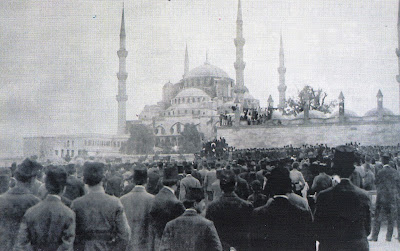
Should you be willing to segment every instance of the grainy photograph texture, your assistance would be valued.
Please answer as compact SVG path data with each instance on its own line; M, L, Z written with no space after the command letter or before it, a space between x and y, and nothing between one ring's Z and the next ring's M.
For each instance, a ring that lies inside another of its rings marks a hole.
M2 0L0 7L0 250L238 250L400 250L400 0L173 0Z

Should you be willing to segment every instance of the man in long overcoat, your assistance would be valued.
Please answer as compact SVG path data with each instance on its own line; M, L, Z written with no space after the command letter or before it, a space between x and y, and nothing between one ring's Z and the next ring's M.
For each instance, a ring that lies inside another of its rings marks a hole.
M76 236L74 250L83 250L87 251L96 250L125 250L130 238L130 228L121 202L117 197L106 194L102 185L102 181L104 178L104 163L86 162L83 170L84 181L88 186L89 190L87 194L74 200L71 205L71 209L76 213Z
M16 185L5 193L0 196L0 250L9 251L13 249L17 236L20 224L25 213L29 208L40 202L40 199L33 195L30 189L32 181L36 176L36 172L39 168L39 164L26 158L16 169L14 175L16 179Z
M222 196L218 199L210 203L206 212L206 218L214 222L224 250L228 250L232 247L240 251L243 250L249 250L250 225L251 223L249 219L251 216L253 208L252 204L238 197L234 191L235 190L236 180L235 173L231 170L223 170L220 177L220 185L223 192Z
M178 175L178 168L175 166L167 166L164 171L163 182L164 187L160 191L155 197L150 213L151 217L152 238L151 245L151 250L158 250L161 240L164 229L167 223L172 220L180 216L185 210L182 202L178 200L175 194L177 189Z
M339 146L335 148L333 172L341 177L340 183L333 187L320 192L317 198L315 216L315 228L317 240L320 242L319 250L356 250L365 251L369 250L369 245L367 237L370 233L371 227L370 204L370 200L366 192L352 184L349 178L354 170L354 149L349 146Z
M133 251L143 251L150 250L150 242L151 238L150 223L151 218L150 215L150 211L154 200L154 196L146 191L145 187L147 180L147 171L146 167L139 165L134 168L133 176L133 180L136 185L129 193L121 197L121 203L123 204L124 208L131 230L131 238L127 249Z
M46 198L41 202L27 210L21 223L16 246L14 250L16 251L35 250L72 250L75 237L75 213L62 203L60 195L63 191L67 180L67 172L61 167L51 167L47 173L45 183L48 194Z

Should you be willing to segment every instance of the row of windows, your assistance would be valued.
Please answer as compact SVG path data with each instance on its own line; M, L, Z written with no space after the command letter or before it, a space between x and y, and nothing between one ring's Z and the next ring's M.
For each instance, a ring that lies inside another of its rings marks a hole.
M162 134L160 135L165 135L166 132L164 128L160 126L158 127L154 130L154 132L156 135L160 133ZM176 124L176 129L177 133L181 133L182 131L182 127L180 123ZM171 127L170 129L170 133L173 134L174 134L175 130L174 127Z
M66 140L68 141L64 143L64 147L70 147L70 140ZM74 141L71 141L71 146L74 147Z
M67 156L74 157L75 153L75 151L73 150L66 150L66 151L63 149L60 150L61 154L61 157ZM59 156L57 155L59 155L59 150L55 150L55 155ZM78 150L78 155L80 155L80 151L82 150Z
M92 140L85 140L84 145L87 146L108 146L117 147L121 147L122 143L121 141L110 141Z
M198 115L202 114L205 115L206 113L205 111L201 112L200 110L175 110L177 111L177 115L184 114L188 114L189 112L193 115ZM164 112L164 116L171 116L175 115L175 111L171 111L167 112Z
M172 100L171 99L171 104L176 104L187 103L191 103L202 102L206 101L206 98L204 97L189 97L185 98L176 98Z

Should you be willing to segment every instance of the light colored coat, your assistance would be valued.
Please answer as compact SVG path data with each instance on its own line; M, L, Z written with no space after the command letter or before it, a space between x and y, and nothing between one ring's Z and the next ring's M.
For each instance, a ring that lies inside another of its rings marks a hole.
M127 248L127 250L134 251L141 251L150 250L150 233L151 235L150 226L150 212L154 199L154 195L147 192L143 186L135 186L132 191L125 195L120 198L122 205L123 203L124 208L131 230L131 238Z
M187 175L187 176L180 181L180 188L179 199L183 202L189 190L189 188L201 188L201 186L200 181L195 178L190 174Z
M75 216L74 212L62 203L61 198L53 195L47 195L47 197L41 202L27 210L21 223L16 245L14 250L22 251L34 249L35 250L73 250L73 245L75 237Z
M25 213L29 208L40 202L40 199L33 195L29 189L20 187L15 187L0 196L0 250L8 251L12 250L16 241L20 224Z

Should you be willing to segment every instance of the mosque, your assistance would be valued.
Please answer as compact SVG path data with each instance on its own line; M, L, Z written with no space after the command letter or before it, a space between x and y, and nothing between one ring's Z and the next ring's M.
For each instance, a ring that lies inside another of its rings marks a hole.
M273 108L272 116L267 122L261 125L247 126L246 121L239 121L244 111L254 111L261 112L260 102L251 95L244 82L244 70L246 65L243 59L243 49L245 42L243 35L243 24L241 0L238 0L238 4L236 24L236 36L234 43L236 50L236 60L233 65L236 73L235 79L231 78L224 70L210 63L207 55L205 63L190 70L188 50L186 46L182 80L176 83L169 82L163 85L162 100L156 104L145 106L137 120L126 120L126 103L128 99L126 92L126 82L128 75L126 68L126 59L128 55L126 48L126 37L124 9L122 11L122 16L120 32L120 47L117 53L119 59L118 86L118 93L116 97L118 105L118 125L117 134L111 135L88 134L70 135L62 135L24 138L24 156L36 155L43 159L53 159L85 155L98 156L118 156L121 146L128 140L130 128L136 124L143 124L152 128L156 140L155 147L161 148L168 146L179 151L181 133L186 123L194 124L204 136L203 140L209 140L218 137L225 137L230 145L238 147L264 147L281 146L289 144L298 145L304 143L322 142L334 144L332 134L326 133L326 129L337 131L342 137L333 138L343 143L354 139L359 142L368 136L367 144L377 143L382 144L400 142L400 118L391 111L383 107L383 95L379 89L377 96L377 106L362 117L344 107L344 97L342 92L339 96L339 110L328 116L321 112L309 110L305 107L303 112L294 117L284 115L283 111L286 106L286 94L284 52L282 35L280 39L279 64L278 70L279 76L279 104L275 107L271 95L268 100L268 109ZM397 50L397 55L400 63L400 54ZM244 143L243 138L250 139ZM400 84L400 76L396 79ZM269 145L265 143L268 137ZM226 119L221 119L222 114Z

